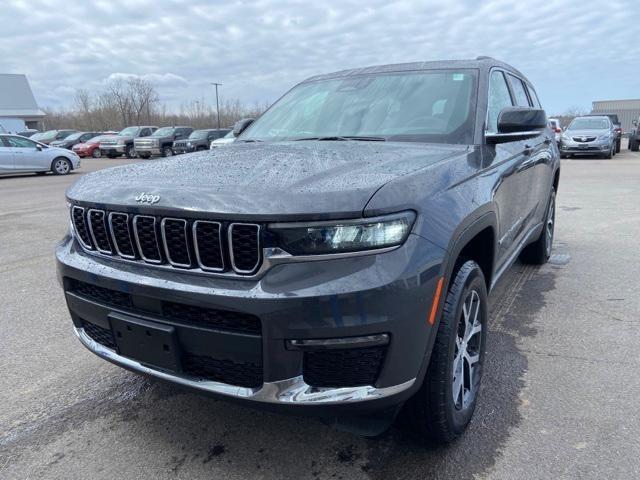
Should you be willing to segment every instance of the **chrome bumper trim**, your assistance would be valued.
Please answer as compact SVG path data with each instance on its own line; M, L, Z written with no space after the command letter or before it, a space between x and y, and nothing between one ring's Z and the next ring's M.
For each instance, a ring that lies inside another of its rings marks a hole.
M74 327L75 332L82 344L91 351L98 356L126 368L195 389L208 392L265 403L301 405L326 405L352 403L385 398L399 393L409 388L415 383L415 379L391 387L379 388L368 386L337 388L316 388L305 383L302 376L295 377L275 382L266 382L259 388L246 388L198 378L168 373L150 368L134 360L119 355L114 351L94 341L85 333L83 328Z

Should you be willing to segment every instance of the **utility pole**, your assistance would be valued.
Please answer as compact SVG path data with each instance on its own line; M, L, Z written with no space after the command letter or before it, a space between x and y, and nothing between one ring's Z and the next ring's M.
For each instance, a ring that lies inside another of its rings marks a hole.
M218 86L222 86L222 84L220 83L210 82L212 83L210 84L215 86L216 96L216 103L217 119L218 129L220 129L221 128L220 123L219 101L218 100Z

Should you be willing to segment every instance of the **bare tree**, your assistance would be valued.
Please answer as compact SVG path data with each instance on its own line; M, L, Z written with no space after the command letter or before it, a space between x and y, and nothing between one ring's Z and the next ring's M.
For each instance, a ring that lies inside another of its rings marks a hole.
M135 77L128 80L127 85L127 91L131 108L134 123L140 125L143 118L148 122L154 107L158 103L159 99L157 92L151 83L143 79Z

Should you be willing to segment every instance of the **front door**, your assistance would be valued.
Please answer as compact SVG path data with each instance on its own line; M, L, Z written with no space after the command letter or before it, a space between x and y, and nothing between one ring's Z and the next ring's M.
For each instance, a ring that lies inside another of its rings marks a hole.
M14 168L14 164L13 153L12 149L9 145L4 142L5 137L0 137L0 174L5 174L13 172Z
M50 169L50 156L47 151L47 147L41 147L35 142L26 138L18 136L8 136L4 139L10 146L13 153L14 161L14 172L27 171L41 171Z

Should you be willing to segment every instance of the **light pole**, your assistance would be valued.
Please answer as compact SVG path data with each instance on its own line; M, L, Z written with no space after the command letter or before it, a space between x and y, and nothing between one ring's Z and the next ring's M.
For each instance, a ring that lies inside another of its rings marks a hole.
M216 105L217 117L218 129L220 129L221 128L220 123L219 101L218 100L218 86L222 86L222 84L220 83L210 82L212 83L210 84L215 86L216 96Z

